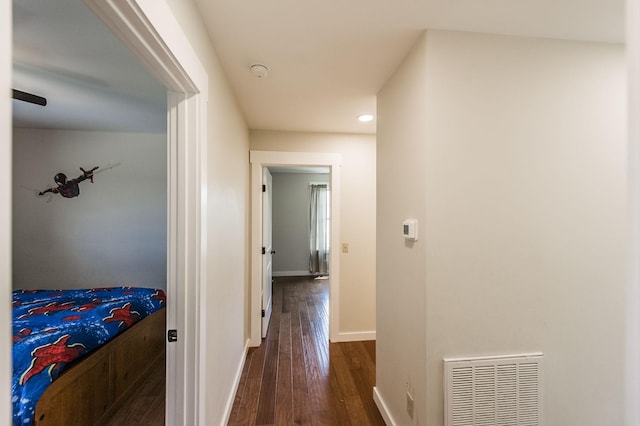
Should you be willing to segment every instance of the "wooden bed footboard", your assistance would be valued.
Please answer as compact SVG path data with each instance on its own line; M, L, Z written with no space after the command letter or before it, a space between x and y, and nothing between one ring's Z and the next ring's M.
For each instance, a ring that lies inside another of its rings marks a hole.
M34 424L39 426L44 425L88 425L101 424L107 421L122 403L134 393L137 387L149 373L158 359L164 356L165 348L166 309L162 308L135 324L129 329L116 337L62 373L47 389L36 406Z

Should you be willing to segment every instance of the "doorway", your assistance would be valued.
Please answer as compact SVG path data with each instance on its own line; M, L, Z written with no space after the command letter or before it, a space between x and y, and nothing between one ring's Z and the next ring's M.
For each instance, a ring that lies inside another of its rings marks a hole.
M262 320L262 339L266 336L272 309L272 283L280 277L313 277L322 275L324 279L328 278L330 246L329 241L330 219L328 198L329 194L329 167L309 167L271 166L263 168L263 187L262 202L263 234L262 301L262 310L264 314Z
M340 204L340 168L341 158L340 154L322 153L265 151L250 151L250 159L252 172L251 183L252 210L251 215L251 287L249 319L250 333L250 346L255 347L261 345L262 331L263 258L262 251L263 244L262 237L263 233L262 198L263 172L264 168L283 167L325 167L329 172L330 180L330 216L332 220L330 232L330 247L337 247L340 234L339 210ZM335 250L331 250L329 257L332 277L329 288L330 301L329 316L329 340L336 341L338 335L339 313L339 253Z
M329 255L331 251L330 240L330 173L328 167L268 167L273 177L272 203L273 245L277 251L274 256L273 273L274 277L289 276L327 276L330 271Z
M83 0L123 42L147 69L167 90L168 188L167 296L170 303L167 307L167 328L177 330L177 342L167 344L166 403L165 414L166 424L206 424L203 400L205 396L205 383L199 379L204 376L204 357L199 353L206 344L206 333L201 317L204 310L207 269L206 254L206 228L207 208L205 187L207 180L207 111L208 75L196 55L166 2L150 2L142 0L104 2L100 0Z

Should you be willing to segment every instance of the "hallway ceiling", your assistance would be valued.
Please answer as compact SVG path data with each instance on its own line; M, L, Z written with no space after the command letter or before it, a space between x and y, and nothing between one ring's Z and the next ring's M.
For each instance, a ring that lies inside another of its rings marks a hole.
M359 123L355 116L365 112L375 113L376 94L398 66L425 29L443 29L523 36L620 43L624 41L624 0L392 0L327 0L320 2L304 0L193 0L199 8L224 69L251 129L359 133L375 133L376 122ZM14 87L48 97L50 105L45 109L14 101L14 118L19 125L44 127L97 128L121 127L126 130L158 129L165 121L165 92L80 0L14 0ZM270 70L266 78L259 79L248 70L252 63L266 64Z
M347 1L275 0L196 0L215 46L218 55L244 110L250 127L254 129L375 133L375 122L363 124L356 121L356 115L365 112L375 113L376 94L400 63L425 29L442 29L524 36L610 42L622 42L624 38L624 0L351 0ZM248 69L253 62L263 63L271 69L267 78L257 80Z

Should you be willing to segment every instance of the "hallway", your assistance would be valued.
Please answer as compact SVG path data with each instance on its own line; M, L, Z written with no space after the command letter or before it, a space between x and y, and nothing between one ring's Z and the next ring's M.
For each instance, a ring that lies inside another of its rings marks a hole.
M273 294L273 312L268 332L260 347L249 350L228 425L288 425L292 424L371 425L385 425L372 398L372 390L375 383L375 341L339 343L329 343L328 330L329 280L318 280L308 277L283 277L274 279Z

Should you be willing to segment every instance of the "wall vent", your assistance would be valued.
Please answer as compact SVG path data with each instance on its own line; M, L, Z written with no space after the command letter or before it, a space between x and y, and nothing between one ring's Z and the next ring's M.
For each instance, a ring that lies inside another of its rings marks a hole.
M445 359L445 426L543 426L543 353L534 353L487 357Z

